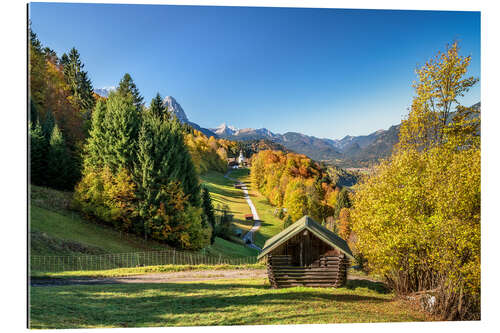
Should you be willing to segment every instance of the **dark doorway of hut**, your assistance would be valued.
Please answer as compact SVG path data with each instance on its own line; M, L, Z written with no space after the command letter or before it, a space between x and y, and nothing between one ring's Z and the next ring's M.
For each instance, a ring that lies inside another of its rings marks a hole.
M324 287L336 287L343 286L347 279L347 270L350 260L354 258L345 240L316 222L310 216L305 216L278 234L267 240L262 251L259 255L259 259L267 258L267 270L270 283L272 287L277 288L299 286Z

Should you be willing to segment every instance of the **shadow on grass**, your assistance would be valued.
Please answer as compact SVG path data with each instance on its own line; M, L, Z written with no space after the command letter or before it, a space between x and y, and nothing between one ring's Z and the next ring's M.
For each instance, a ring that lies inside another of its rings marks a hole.
M151 326L153 322L164 326L179 325L181 320L183 325L197 324L188 320L184 316L199 316L226 313L239 316L239 320L230 324L236 324L256 320L249 315L245 315L245 306L278 307L292 307L299 302L316 302L320 301L347 303L366 302L374 304L389 302L383 298L345 293L334 294L329 290L308 289L310 288L270 289L269 285L259 285L239 283L221 284L197 283L165 283L163 284L122 284L91 286L41 287L31 288L31 319L36 323L43 324L43 328L74 328L86 326ZM220 325L229 324L222 320L213 320L212 325Z
M226 189L215 186L211 186L207 184L204 184L204 186L206 186L208 188L209 192L218 194L222 196L228 197L239 198L243 198L243 193L240 191L235 190L231 189Z
M366 288L382 294L387 294L391 291L390 290L384 283L363 279L358 279L354 278L348 280L346 286L344 286L348 289L354 290L358 288Z

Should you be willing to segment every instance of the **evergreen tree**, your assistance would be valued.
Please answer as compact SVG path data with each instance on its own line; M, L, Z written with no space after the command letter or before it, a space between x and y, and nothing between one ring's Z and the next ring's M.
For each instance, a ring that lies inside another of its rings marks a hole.
M37 185L42 186L46 184L46 175L47 163L46 158L48 150L48 142L46 138L43 133L40 123L30 123L29 127L30 143L29 150L30 148L30 171L31 183Z
M39 123L38 119L39 117L39 113L37 108L32 98L30 96L30 117L28 121L33 124L37 124Z
M93 88L87 72L83 70L84 66L80 59L80 54L75 48L71 48L68 55L64 54L61 58L61 63L63 66L63 70L66 81L70 87L73 96L79 108L82 112L86 120L89 120L91 112L95 104L95 100L93 96Z
M215 228L216 226L215 216L211 198L210 194L207 188L204 187L202 191L202 206L204 214L204 219L212 228L212 233L210 241L211 244L213 244L215 240L216 232Z
M102 126L106 127L103 137L103 146L101 152L104 164L110 168L113 173L120 168L124 168L132 171L136 160L137 144L140 122L140 116L136 108L133 103L132 96L124 96L118 93L112 92L106 102L106 109Z
M130 74L126 73L121 80L117 89L117 91L120 95L125 96L129 95L133 98L133 103L138 111L141 111L143 107L143 98L140 93L137 87Z
M341 210L343 209L341 208L351 208L351 202L349 196L348 190L344 187L340 192L338 196L335 208L335 218L338 218Z
M55 51L48 47L46 47L43 49L43 53L44 53L46 59L56 65L59 63L59 60Z
M197 176L194 172L193 163L188 159L189 155L177 122L167 120L162 117L158 117L147 111L143 116L137 147L137 162L135 168L135 173L138 185L138 193L141 200L140 207L140 214L144 222L144 233L146 238L151 231L166 223L164 218L158 218L157 210L163 210L169 216L178 214L176 206L181 206L186 208L189 203L192 207L199 207L199 188ZM170 228L174 230L182 225L182 219L173 220L167 219ZM191 186L193 181L196 186Z
M163 103L162 99L159 93L157 93L155 97L152 99L149 110L152 114L158 117L166 116L170 115L167 112L166 108Z
M102 168L104 165L104 160L103 155L106 150L106 130L105 126L106 102L102 100L98 100L92 113L91 124L91 128L85 149L84 167L97 168Z
M51 111L49 110L48 109L44 118L42 125L42 131L47 141L50 141L54 126L55 126L55 120L53 115Z
M91 112L95 104L95 100L93 94L93 89L92 84L88 76L87 72L83 70L84 65L81 61L79 52L74 48L72 48L67 56L65 53L61 58L61 62L65 79L71 90L71 94L76 104L82 113L85 121L85 132L88 131L88 127L90 127L90 120Z
M48 185L54 188L63 190L64 189L71 189L72 185L72 181L73 167L71 158L61 131L56 124L53 129L49 143L49 147L47 159L47 174L48 178L47 181Z
M42 47L41 43L38 38L36 33L31 29L31 19L29 23L30 42L30 46L34 48L34 50L41 53L42 51Z
M136 173L138 176L140 187L144 189L143 197L148 201L153 200L156 196L157 184L167 184L170 182L178 182L183 190L184 194L188 196L190 203L194 206L199 207L199 181L179 127L179 123L175 120L168 121L162 118L156 117L149 113L144 113L138 143L138 147ZM158 201L153 204L159 204Z

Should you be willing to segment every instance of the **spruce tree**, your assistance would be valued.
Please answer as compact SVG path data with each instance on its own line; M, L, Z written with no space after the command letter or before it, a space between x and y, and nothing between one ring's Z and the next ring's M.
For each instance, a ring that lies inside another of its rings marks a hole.
M174 117L168 122L170 123L173 136L172 148L175 149L177 162L175 165L175 169L174 173L181 183L184 193L189 196L189 200L192 205L198 207L200 206L200 190L199 179L195 169L195 167L190 154L184 140L184 136L182 128L182 124Z
M42 131L47 141L50 141L54 126L55 126L55 120L53 115L51 111L49 110L48 109L44 118L42 125Z
M85 149L84 168L102 168L104 165L104 154L106 151L106 128L105 126L106 102L102 100L98 100L92 113L91 124L91 128Z
M155 97L151 100L151 102L149 110L154 116L159 117L168 116L168 114L166 108L163 103L162 99L159 93L157 93Z
M44 186L46 183L46 176L47 162L48 142L46 138L43 133L40 123L35 123L37 124L30 123L29 129L30 141L29 151L30 151L30 178L31 183L40 186Z
M143 97L141 96L139 91L135 83L130 75L131 74L126 73L121 80L117 89L117 91L120 95L125 96L129 95L133 98L133 102L138 111L141 111L143 107Z
M162 206L168 216L178 214L174 206L169 206L172 201L185 207L187 203L195 207L200 207L198 181L193 164L189 158L189 154L185 145L182 134L179 130L178 123L156 116L150 112L144 112L137 146L137 162L135 166L135 176L141 201L140 206L140 213L144 222L144 233L146 238L150 228L154 227L155 220L153 217ZM174 198L179 194L172 194L169 189L180 186L181 198ZM182 224L181 220L170 222L176 224ZM196 185L192 185L193 177ZM170 225L174 228L179 226Z
M335 208L335 218L338 218L341 210L343 209L341 208L351 208L351 202L349 198L348 190L344 187L340 192L338 196Z
M150 113L144 113L138 143L136 173L138 176L139 182L143 188L153 188L158 184L167 184L170 182L178 182L184 192L189 198L190 203L194 206L199 207L200 191L198 176L195 171L194 166L184 140L178 121L174 120L167 120L161 117L157 117ZM151 196L144 193L145 197Z
M204 222L209 224L212 228L212 232L210 242L212 244L214 243L216 234L216 228L215 230L216 224L214 210L210 194L207 188L204 187L202 191L202 205L204 216Z
M47 159L47 184L51 187L58 189L70 189L72 185L71 176L73 172L72 167L73 169L72 161L65 143L62 133L56 124L53 129L49 143L49 147Z
M112 92L108 98L106 104L106 109L103 122L106 129L103 136L103 145L102 149L103 163L107 166L114 172L120 168L124 168L130 171L133 170L134 164L136 160L137 142L140 123L140 115L134 105L133 100L131 95L124 96L118 93Z
M74 48L72 48L67 56L65 53L61 58L61 63L63 66L64 77L71 89L72 94L76 100L78 106L83 114L85 119L89 120L91 112L95 104L95 100L93 96L93 88L87 72L83 70L84 65L81 61L79 52Z
M37 108L32 98L30 96L30 114L29 112L30 117L28 120L29 122L33 124L37 124L39 123L38 119L39 117L39 113Z

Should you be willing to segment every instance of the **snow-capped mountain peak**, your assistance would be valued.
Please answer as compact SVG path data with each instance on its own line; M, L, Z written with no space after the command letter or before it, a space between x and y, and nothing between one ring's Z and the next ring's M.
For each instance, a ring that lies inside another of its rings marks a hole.
M98 88L94 89L94 92L98 95L102 97L108 98L110 92L116 90L116 87L112 86L110 87L106 87Z
M239 129L233 126L229 125L228 125L225 123L220 124L217 128L211 130L214 132L218 135L234 135L239 132Z
M170 96L167 96L163 101L164 106L167 107L167 111L172 113L172 114L176 116L181 123L185 123L189 122L189 121L183 109L180 104L176 101L174 97Z

